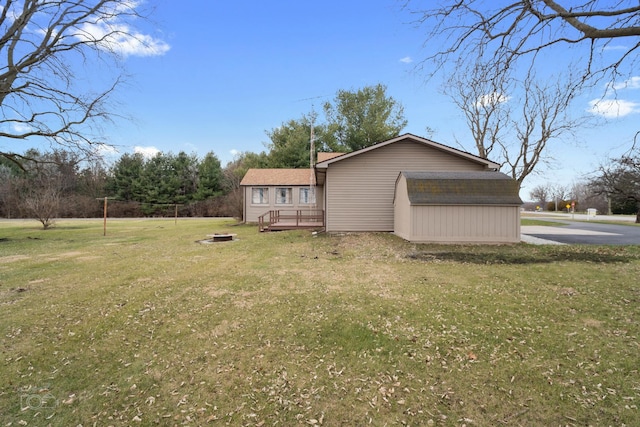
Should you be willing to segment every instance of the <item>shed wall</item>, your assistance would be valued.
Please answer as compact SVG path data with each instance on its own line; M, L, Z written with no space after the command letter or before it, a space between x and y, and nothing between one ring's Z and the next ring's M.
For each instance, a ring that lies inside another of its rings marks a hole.
M485 170L483 165L450 154L422 144L408 141L401 141L330 164L327 171L325 186L326 202L326 232L351 231L380 231L387 232L394 231L394 206L393 202L396 181L401 171L464 171Z
M398 177L398 181L396 185L394 204L394 233L400 237L410 241L411 237L411 207L407 189L407 184L405 176L402 174Z
M451 206L410 206L410 230L409 237L398 234L402 237L413 242L480 243L516 243L520 241L520 206Z

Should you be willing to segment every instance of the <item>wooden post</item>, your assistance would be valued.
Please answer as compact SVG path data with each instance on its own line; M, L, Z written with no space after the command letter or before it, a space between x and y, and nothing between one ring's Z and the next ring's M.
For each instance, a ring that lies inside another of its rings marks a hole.
M177 225L178 209L178 204L175 204L175 217L174 224Z
M103 209L104 213L103 215L104 217L103 236L106 236L107 222L107 208L108 198L106 197L104 197L104 205Z

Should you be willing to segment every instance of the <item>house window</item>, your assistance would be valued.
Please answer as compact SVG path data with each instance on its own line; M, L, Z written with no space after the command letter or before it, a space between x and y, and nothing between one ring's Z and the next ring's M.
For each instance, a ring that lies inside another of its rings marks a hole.
M300 188L300 204L314 204L316 203L315 196L315 191L310 187L304 187Z
M292 202L292 189L290 188L276 188L276 199L275 203L278 204L291 204Z
M252 188L252 204L268 204L269 202L268 188Z

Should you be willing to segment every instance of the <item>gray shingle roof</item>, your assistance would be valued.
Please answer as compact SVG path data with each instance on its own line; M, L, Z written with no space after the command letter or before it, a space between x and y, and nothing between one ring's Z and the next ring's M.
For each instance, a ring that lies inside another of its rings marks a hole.
M517 182L509 176L499 172L488 171L484 172L401 172L407 182L407 190L411 205L517 205L523 204L518 192Z

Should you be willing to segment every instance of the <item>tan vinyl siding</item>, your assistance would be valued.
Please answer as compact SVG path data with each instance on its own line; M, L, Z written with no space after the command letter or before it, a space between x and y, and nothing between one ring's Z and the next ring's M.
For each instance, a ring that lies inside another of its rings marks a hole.
M394 231L394 210L393 201L396 179L401 171L462 171L485 170L483 165L422 144L409 141L400 141L329 164L325 186L327 197L326 206L327 232L348 231Z
M411 241L411 208L410 201L408 196L406 180L405 176L401 174L398 179L395 192L394 207L394 233L400 237Z
M451 243L455 242L490 243L514 243L520 241L520 220L519 207L511 206L410 206L411 222L410 240L414 242L446 242Z
M244 221L248 223L254 223L258 222L258 217L272 210L286 210L323 209L323 191L322 187L315 187L316 197L316 204L314 205L300 203L300 188L310 186L282 185L269 186L263 185L257 185L253 186L246 186L242 187L244 191ZM269 193L268 198L268 204L252 204L252 188L268 188ZM276 204L276 188L292 188L292 203L288 204Z

